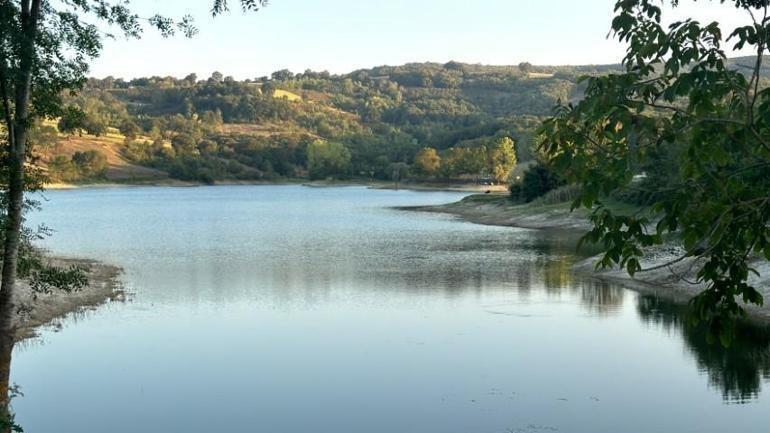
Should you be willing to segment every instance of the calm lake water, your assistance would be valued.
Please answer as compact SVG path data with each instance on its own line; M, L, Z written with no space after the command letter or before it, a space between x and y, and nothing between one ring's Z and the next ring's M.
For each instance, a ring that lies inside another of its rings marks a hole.
M49 192L43 211L32 216L32 223L43 221L57 232L46 244L55 253L99 259L125 267L124 282L132 299L64 320L62 330L47 329L40 338L16 348L12 379L25 393L13 405L27 433L246 432L504 433L567 432L767 432L770 427L770 400L763 390L770 382L770 338L765 330L753 329L731 351L706 344L702 332L682 325L681 309L619 287L578 279L568 273L575 253L564 235L469 224L448 216L397 211L388 207L452 202L463 196L456 193L369 190L357 187L318 189L295 186L236 186L188 188L134 188Z

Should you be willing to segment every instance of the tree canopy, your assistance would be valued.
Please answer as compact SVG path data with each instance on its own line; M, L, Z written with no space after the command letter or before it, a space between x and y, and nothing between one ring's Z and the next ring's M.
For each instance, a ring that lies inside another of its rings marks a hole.
M707 284L707 289L692 301L698 318L708 321L717 335L729 340L732 319L745 313L739 302L762 304L762 295L748 282L756 260L770 260L770 179L767 175L770 161L770 91L762 82L764 54L770 44L768 1L737 0L726 2L747 12L748 22L734 29L723 29L719 22L702 23L690 18L664 26L659 2L648 0L619 0L612 26L615 37L628 46L623 72L585 78L585 97L576 105L562 105L542 128L544 148L553 164L571 180L582 184L582 193L575 206L593 207L593 229L585 239L602 244L607 251L598 266L620 265L632 275L648 271L640 264L646 248L676 239L685 251L675 262L690 261L697 272L697 281ZM613 193L645 189L650 200L644 211L632 215L615 213L604 202ZM756 53L748 67L732 67L724 52L727 48L750 49ZM671 176L665 185L645 180L652 166L664 159L671 161Z

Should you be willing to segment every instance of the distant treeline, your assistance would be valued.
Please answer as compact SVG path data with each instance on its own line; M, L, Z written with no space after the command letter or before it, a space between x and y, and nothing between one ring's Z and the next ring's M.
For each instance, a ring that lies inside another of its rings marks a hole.
M540 68L526 63L515 66L482 66L451 62L444 64L430 63L368 69L342 75L308 71L297 74L284 70L265 77L239 81L217 72L204 79L191 74L184 78L154 77L126 81L110 77L89 80L84 90L69 100L69 107L58 122L58 130L76 137L81 134L100 135L116 129L125 137L119 151L130 161L167 171L172 177L187 180L212 181L223 179L271 179L293 177L377 178L410 177L453 179L489 179L505 182L512 162L534 159L532 133L559 100L568 101L581 97L577 78L583 74L601 74L613 71L613 66ZM515 144L515 155L509 155L504 147Z

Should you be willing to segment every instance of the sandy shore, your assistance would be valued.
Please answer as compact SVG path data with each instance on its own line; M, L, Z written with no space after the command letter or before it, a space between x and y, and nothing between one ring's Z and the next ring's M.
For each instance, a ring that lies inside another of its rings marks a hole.
M459 202L439 206L407 207L399 208L404 210L443 213L455 215L467 221L479 224L537 229L557 229L584 233L592 228L585 210L571 212L567 204L538 206L522 205L515 205L501 195L488 195L484 196L470 196ZM582 276L617 283L636 291L647 294L652 294L684 305L706 288L704 284L693 284L699 264L691 260L682 261L673 265L639 273L632 277L623 269L596 270L595 266L599 255L577 263L573 268L574 273ZM683 251L679 247L664 246L650 250L641 263L643 269L649 269L664 265L683 255ZM770 300L770 265L767 261L758 261L753 265L762 276L751 275L749 281L763 296L766 300ZM770 325L770 301L763 306L744 305L749 316L753 321Z
M122 273L120 268L89 260L66 258L50 258L52 264L64 267L74 265L82 266L86 269L90 285L73 293L57 292L39 295L35 298L29 285L23 282L19 284L15 303L18 312L16 318L17 332L16 339L21 340L34 337L38 328L42 326L51 324L70 314L87 309L94 308L107 302L121 300L125 297L118 280L118 276Z
M44 188L47 190L65 190L88 189L126 188L145 187L188 187L199 186L200 184L188 182L168 180L167 181L162 181L145 182L133 183L106 182L102 183L84 183L80 184L58 183L54 183L46 184Z

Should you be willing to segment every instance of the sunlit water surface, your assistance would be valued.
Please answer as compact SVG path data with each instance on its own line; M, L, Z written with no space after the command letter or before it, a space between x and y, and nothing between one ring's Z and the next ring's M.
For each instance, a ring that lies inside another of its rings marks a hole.
M444 215L397 211L390 207L444 203L463 197L457 193L370 190L357 187L319 189L296 186L238 186L230 187L98 189L47 193L43 211L32 216L32 223L44 222L57 232L45 245L58 254L94 258L124 267L123 281L132 295L129 303L117 303L65 320L61 330L47 329L40 339L22 344L14 353L13 378L24 394L13 405L27 433L246 432L443 432L767 432L770 427L770 403L761 390L770 382L769 337L759 329L730 352L707 344L699 331L683 327L679 309L615 286L577 279L568 272L575 255L565 235L469 224Z

